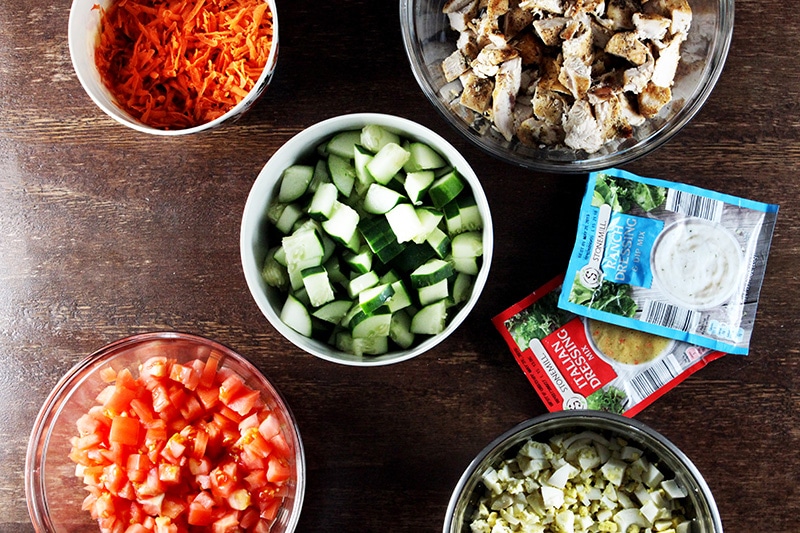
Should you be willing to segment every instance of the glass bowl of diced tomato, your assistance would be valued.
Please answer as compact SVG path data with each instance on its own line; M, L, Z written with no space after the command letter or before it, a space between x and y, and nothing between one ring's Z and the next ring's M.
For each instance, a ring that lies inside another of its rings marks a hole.
M199 336L173 332L157 332L136 335L114 342L80 361L60 380L46 400L34 424L26 458L26 492L30 517L37 532L96 531L237 531L283 533L295 531L301 510L305 487L305 464L303 444L293 415L280 393L252 363L226 346Z

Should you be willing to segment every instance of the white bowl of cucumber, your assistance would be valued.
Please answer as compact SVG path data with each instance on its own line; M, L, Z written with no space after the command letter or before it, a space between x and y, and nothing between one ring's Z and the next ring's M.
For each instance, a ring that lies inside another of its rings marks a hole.
M493 250L493 228L488 202L476 174L461 154L442 137L420 124L389 114L360 113L329 118L295 135L271 157L255 180L244 208L240 240L241 261L248 287L255 301L272 326L298 347L324 360L355 366L377 366L405 361L426 352L446 339L465 319L480 296L488 276Z

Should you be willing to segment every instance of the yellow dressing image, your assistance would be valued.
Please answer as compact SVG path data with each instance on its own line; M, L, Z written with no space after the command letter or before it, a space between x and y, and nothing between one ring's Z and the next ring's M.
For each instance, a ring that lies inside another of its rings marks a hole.
M636 365L650 362L665 352L672 342L671 339L595 320L587 320L587 329L591 342L602 354L615 361L623 364Z

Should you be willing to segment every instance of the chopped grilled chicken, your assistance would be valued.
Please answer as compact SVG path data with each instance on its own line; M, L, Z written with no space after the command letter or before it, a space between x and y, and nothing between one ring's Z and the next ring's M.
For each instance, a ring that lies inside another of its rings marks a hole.
M606 98L597 100L593 105L594 113L597 123L600 128L602 137L606 139L611 138L626 138L632 136L633 130L623 111L620 101L620 96L616 93L612 93Z
M508 44L516 49L520 55L524 66L535 65L540 64L544 53L544 45L536 37L532 32L525 32L514 39Z
M480 76L487 77L493 77L497 75L501 64L514 58L519 56L519 52L512 47L497 48L493 46L486 46L480 52L475 60L471 64L473 71Z
M537 34L546 46L554 47L560 45L562 40L560 36L570 19L563 17L555 17L551 18L537 20L533 22L533 26Z
M637 0L608 0L606 10L606 20L610 22L614 30L630 30L634 28L632 18L634 13L643 11L641 5Z
M562 65L562 57L553 58L548 56L543 56L540 68L540 78L537 85L544 90L550 90L560 92L564 94L571 94L569 90L560 82L559 78Z
M534 19L533 12L520 8L518 4L518 0L512 0L511 5L503 20L503 34L509 39L513 39L531 25Z
M492 92L494 88L494 82L488 78L478 76L470 71L460 78L464 87L461 95L459 101L463 106L481 114L490 108L491 102Z
M565 135L563 129L560 125L555 125L532 117L522 122L518 128L517 135L521 143L530 146L539 147L563 144Z
M644 89L638 96L638 105L639 113L646 118L650 118L658 114L662 107L668 103L672 97L670 87L660 87L651 82Z
M655 68L655 60L648 50L648 59L640 66L627 69L623 72L623 77L622 82L624 91L636 94L640 93L651 79Z
M561 0L522 0L520 3L520 7L528 10L534 13L539 14L546 13L559 15L563 14L565 9L564 4L565 2Z
M660 87L668 87L672 86L680 58L680 47L684 40L683 34L678 34L672 38L665 48L661 49L655 63L655 67L652 76L652 83Z
M563 95L555 91L544 89L537 85L532 101L532 107L534 115L536 118L550 125L560 125L564 114L568 107L567 101Z
M564 59L558 79L570 92L574 98L579 99L583 98L586 94L590 87L592 82L590 65L577 57L570 57Z
M469 66L466 59L460 50L456 50L446 58L442 63L442 68L446 81L450 82L458 78L468 70Z
M632 18L638 38L642 40L660 41L664 38L671 22L668 18L655 14L635 13Z
M480 51L480 47L477 43L477 37L474 31L470 30L465 30L460 33L456 43L457 49L470 61L475 59Z
M576 150L584 150L589 153L593 153L599 150L605 142L605 140L602 135L601 129L593 115L591 105L585 100L577 100L572 106L567 113L563 123L565 134L565 144L569 147Z
M497 20L508 12L510 8L509 5L509 0L488 0L486 7L486 13L487 17Z
M631 31L629 32L621 32L614 34L605 46L605 52L624 58L638 67L647 61L650 54L648 47L639 40L636 32Z
M492 119L497 130L509 141L513 138L515 132L514 123L514 111L517 94L520 90L522 59L518 56L501 65L496 77L494 89L492 93Z
M460 32L468 30L472 20L478 15L478 0L452 0L445 3L443 11L448 17L451 28Z
M643 7L644 13L649 13L658 14L671 20L669 32L673 34L680 34L678 33L688 34L691 25L692 17L692 10L687 0L649 0Z

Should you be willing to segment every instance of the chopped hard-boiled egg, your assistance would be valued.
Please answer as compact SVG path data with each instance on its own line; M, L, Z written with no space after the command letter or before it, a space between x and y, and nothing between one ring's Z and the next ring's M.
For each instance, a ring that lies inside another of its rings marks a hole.
M682 500L688 493L677 479L666 479L658 465L648 460L645 452L617 437L608 437L595 432L586 431L578 434L559 434L543 443L530 439L522 445L516 456L489 467L481 477L486 490L475 509L470 525L472 533L688 533L690 524Z

